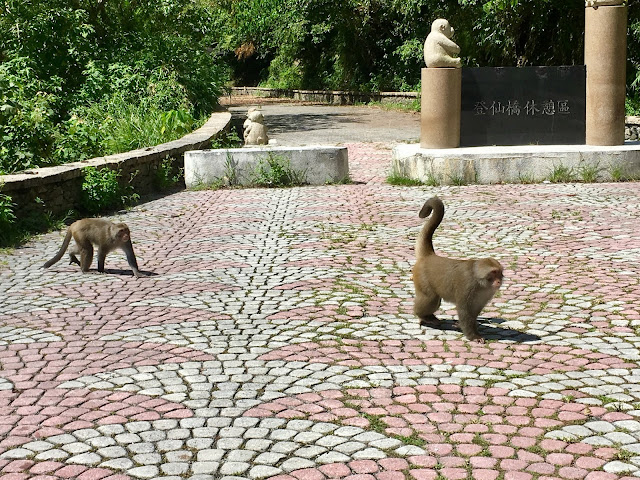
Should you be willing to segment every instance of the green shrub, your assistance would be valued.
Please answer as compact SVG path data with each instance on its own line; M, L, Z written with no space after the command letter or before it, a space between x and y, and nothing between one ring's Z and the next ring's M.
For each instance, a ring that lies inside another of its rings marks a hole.
M156 171L155 180L155 184L159 189L164 190L175 187L183 181L183 169L178 169L174 168L175 159L168 157L163 159Z
M224 131L220 132L217 137L211 140L211 144L209 148L214 149L233 148L237 148L243 146L243 141L233 129L232 131L228 132Z
M76 161L95 156L117 153L159 144L179 138L205 122L206 116L195 120L191 112L193 105L187 100L184 88L176 79L176 74L170 75L159 69L145 74L142 64L134 67L118 63L102 67L93 62L86 71L87 81L79 93L80 98L99 98L98 102L88 102L75 108L72 117L65 125L69 128L63 135L76 145L69 149L77 153ZM68 154L60 161L73 161Z
M15 214L16 205L10 195L0 193L0 247L11 247L19 245L28 239L32 233L45 231L58 224L51 214L45 210L38 208L37 213L30 213L17 218ZM43 207L42 202L38 197L34 200L39 207Z
M396 186L420 186L425 184L421 181L412 179L408 177L402 175L396 172L392 172L392 173L388 175L386 181L390 184Z
M0 2L0 175L30 168L48 166L158 144L178 138L199 125L217 105L218 97L227 78L227 68L212 49L221 34L211 6L206 3L187 0L147 0L140 2L69 2L65 0L43 0L36 2Z
M0 235L8 229L16 220L15 214L14 213L15 205L12 201L12 197L8 195L2 194L0 192Z
M60 79L52 77L47 85L37 79L34 73L33 64L28 58L19 57L5 62L0 62L0 174L5 174L40 166L46 166L51 153L56 129L55 120L55 108L58 101L57 94L60 88Z
M272 188L298 186L306 184L305 172L296 171L291 168L289 159L278 155L270 154L264 159L260 159L255 169L253 176L253 183L259 187L268 187Z
M574 181L575 177L573 168L562 165L554 165L552 170L549 176L549 181L552 183L566 183Z
M120 183L121 172L107 168L98 169L94 167L87 167L83 169L84 179L82 186L82 196L81 203L83 208L88 212L93 214L108 210L119 208L129 205L139 199L139 196L133 192L130 185L123 187Z

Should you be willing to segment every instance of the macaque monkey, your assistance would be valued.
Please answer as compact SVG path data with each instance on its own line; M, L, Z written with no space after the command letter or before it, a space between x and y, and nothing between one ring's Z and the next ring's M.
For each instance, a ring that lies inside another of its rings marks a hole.
M145 276L139 270L130 237L130 231L126 224L122 223L117 224L103 219L90 218L76 221L68 227L66 235L59 251L52 259L45 263L43 267L47 268L59 261L67 250L72 236L75 241L76 245L69 253L70 263L79 264L83 273L88 271L93 259L94 244L98 249L98 271L103 273L105 259L108 253L119 248L126 254L128 264L132 268L134 276L138 278ZM80 260L75 256L80 254Z
M414 313L420 320L421 325L439 321L434 313L440 306L442 299L455 304L458 314L458 324L467 339L481 343L485 343L478 330L477 317L501 286L503 278L503 268L497 260L490 258L462 260L445 258L435 254L432 242L434 232L444 217L444 205L438 197L432 197L426 201L419 213L419 218L425 218L432 214L423 227L417 239L415 251L417 260L413 270L413 278L415 289Z

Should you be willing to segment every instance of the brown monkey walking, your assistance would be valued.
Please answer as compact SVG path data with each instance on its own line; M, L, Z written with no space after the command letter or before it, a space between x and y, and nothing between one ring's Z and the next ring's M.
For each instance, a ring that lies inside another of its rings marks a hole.
M70 263L79 264L83 273L88 271L93 259L94 244L98 249L98 271L104 273L104 264L107 254L116 249L121 249L126 255L128 264L132 269L135 276L139 278L145 276L138 271L138 266L130 238L130 231L126 224L122 223L116 224L107 220L90 218L78 220L69 226L61 247L55 256L44 264L44 269L49 267L61 259L68 247L72 236L77 244L69 253ZM75 256L80 254L80 260Z
M415 289L414 313L420 320L421 325L438 320L434 313L440 306L442 299L455 304L458 314L460 327L467 339L481 343L485 343L478 330L477 317L501 286L503 277L503 269L500 263L492 258L461 260L445 258L435 254L432 242L434 232L444 217L444 205L438 197L432 197L426 201L419 213L421 219L433 214L424 225L418 237L415 248L417 261L413 269L413 278Z

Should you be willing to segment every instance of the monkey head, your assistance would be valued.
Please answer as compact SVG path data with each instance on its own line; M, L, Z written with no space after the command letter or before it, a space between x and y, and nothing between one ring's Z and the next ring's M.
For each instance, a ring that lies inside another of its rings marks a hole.
M260 111L254 110L249 112L248 111L247 117L250 121L258 123L263 123L264 119L263 115Z
M431 32L444 34L449 39L454 35L454 30L446 19L437 19L432 23Z
M130 231L127 225L123 223L119 223L121 224L116 224L115 226L117 230L116 234L116 238L122 243L126 243L126 242L130 241Z
M494 293L502 286L503 278L503 268L499 262L492 258L484 258L476 261L474 267L476 278L478 278L480 284L485 287L492 289Z

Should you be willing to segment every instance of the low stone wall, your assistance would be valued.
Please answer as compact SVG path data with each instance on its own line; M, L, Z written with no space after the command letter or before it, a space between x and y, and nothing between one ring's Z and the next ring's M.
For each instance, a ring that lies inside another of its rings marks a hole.
M640 141L640 117L634 116L628 116L625 120L625 140L632 141Z
M383 92L371 93L340 91L310 90L284 89L279 89L259 87L232 87L232 95L250 95L258 97L279 98L286 98L317 103L325 103L335 105L352 105L358 103L367 103L373 101L383 103L411 103L417 100L420 96L415 92Z
M196 187L217 184L225 184L247 186L254 184L254 175L259 162L266 162L271 154L275 160L286 159L289 168L301 177L304 183L312 185L319 185L342 182L348 179L349 172L347 147L319 146L289 147L270 147L249 147L234 149L195 150L185 153L185 182L187 187Z
M158 168L165 159L171 159L172 167L175 171L184 167L184 152L209 147L211 140L230 127L231 114L227 112L213 113L209 120L199 129L177 140L152 147L51 167L34 169L11 175L0 175L0 192L10 196L16 205L15 213L18 217L32 213L49 212L54 215L62 215L72 209L77 209L82 195L83 171L84 167L108 168L120 171L120 181L132 186L135 193L142 195L158 190L157 186Z

